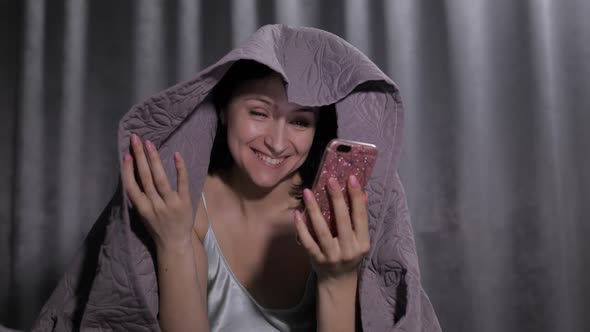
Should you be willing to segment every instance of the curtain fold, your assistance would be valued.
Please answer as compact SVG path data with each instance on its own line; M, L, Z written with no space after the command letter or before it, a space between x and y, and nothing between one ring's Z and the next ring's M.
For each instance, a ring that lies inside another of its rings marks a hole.
M582 0L417 1L401 0L354 1L228 0L219 1L181 0L127 0L123 1L51 0L31 0L0 3L0 34L4 43L0 58L0 97L3 118L0 122L0 262L0 325L27 330L118 183L116 129L119 118L137 101L179 81L189 79L265 23L315 26L340 35L368 55L399 85L406 108L406 130L400 170L412 216L424 286L446 331L583 331L590 323L585 310L590 304L590 174L590 93L590 20L590 2Z

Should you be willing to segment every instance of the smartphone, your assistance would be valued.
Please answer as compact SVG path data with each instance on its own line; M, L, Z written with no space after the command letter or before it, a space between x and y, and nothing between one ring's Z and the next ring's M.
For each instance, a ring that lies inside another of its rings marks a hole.
M328 144L325 150L317 173L312 188L323 216L329 227L333 236L337 236L337 230L333 214L331 201L327 186L330 177L334 177L338 182L343 191L346 204L350 212L350 204L348 195L346 190L349 176L354 174L359 181L361 188L365 189L377 159L377 149L375 145L367 143L338 139L333 139ZM306 220L308 228L315 240L315 233L309 217Z

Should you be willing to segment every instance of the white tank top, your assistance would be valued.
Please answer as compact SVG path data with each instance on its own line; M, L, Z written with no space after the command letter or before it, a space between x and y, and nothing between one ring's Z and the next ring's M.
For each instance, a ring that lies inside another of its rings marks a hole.
M208 313L210 332L227 331L259 332L274 331L315 331L316 326L315 311L315 275L313 271L308 278L303 296L299 303L290 309L269 309L258 304L255 300L240 283L230 268L222 253L214 234L208 215L204 193L202 195L203 202L209 226L203 242L208 260Z

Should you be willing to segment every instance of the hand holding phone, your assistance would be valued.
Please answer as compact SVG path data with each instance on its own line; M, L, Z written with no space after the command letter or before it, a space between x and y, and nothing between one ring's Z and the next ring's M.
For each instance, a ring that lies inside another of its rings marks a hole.
M338 139L334 139L328 143L325 151L317 174L312 189L324 218L328 225L333 236L337 236L337 231L331 202L327 187L329 178L335 178L340 186L345 191L347 181L350 175L355 175L363 189L366 185L375 164L377 157L377 150L375 145L366 143ZM311 234L315 239L313 228L308 217L307 224ZM343 196L350 212L350 204L348 195L345 192Z

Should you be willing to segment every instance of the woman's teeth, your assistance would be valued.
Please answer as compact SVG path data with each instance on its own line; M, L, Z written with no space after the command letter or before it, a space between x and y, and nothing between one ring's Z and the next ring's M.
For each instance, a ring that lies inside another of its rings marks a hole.
M272 165L277 165L281 163L285 158L278 159L274 159L262 154L258 152L255 152L256 156L263 161Z

